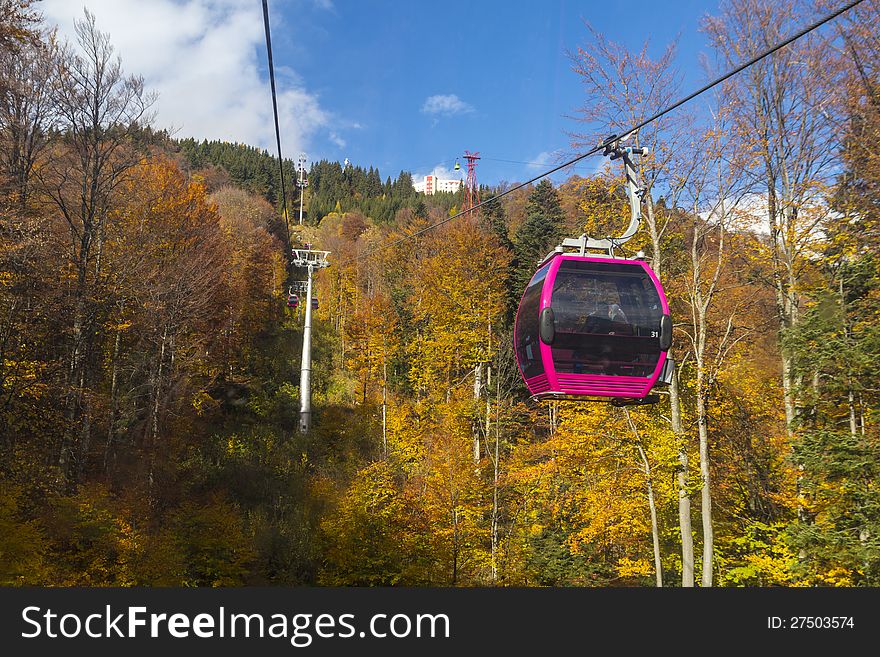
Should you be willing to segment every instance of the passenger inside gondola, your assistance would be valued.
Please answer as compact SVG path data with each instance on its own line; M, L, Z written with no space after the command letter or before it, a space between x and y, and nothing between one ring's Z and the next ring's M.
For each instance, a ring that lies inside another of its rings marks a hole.
M579 333L617 335L632 335L632 328L627 317L620 304L605 301L595 303L591 311L581 323L578 328Z

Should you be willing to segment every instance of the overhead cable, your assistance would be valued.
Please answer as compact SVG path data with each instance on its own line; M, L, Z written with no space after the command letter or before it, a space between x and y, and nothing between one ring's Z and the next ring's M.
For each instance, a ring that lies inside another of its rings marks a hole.
M274 116L274 123L278 154L279 174L281 188L282 204L282 209L285 220L285 224L288 247L290 244L290 234L284 177L283 165L276 91L274 68L271 44L271 39L267 0L263 0L262 4L270 81Z

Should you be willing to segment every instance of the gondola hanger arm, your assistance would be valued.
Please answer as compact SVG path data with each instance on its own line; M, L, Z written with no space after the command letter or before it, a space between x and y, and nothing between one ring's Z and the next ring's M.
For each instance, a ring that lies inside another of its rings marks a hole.
M633 155L642 156L650 151L646 148L638 148L620 145L636 133L630 133L621 138L614 135L607 138L602 142L603 154L613 160L622 159L624 163L627 189L627 195L631 212L630 222L624 231L620 236L595 239L583 234L577 238L565 238L555 251L547 256L544 261L558 253L564 253L568 249L576 249L579 256L585 256L588 251L599 251L612 258L614 249L621 246L627 242L637 233L642 221L641 203L646 190L639 188L636 182L636 168L632 158ZM644 254L640 252L637 258L643 258Z

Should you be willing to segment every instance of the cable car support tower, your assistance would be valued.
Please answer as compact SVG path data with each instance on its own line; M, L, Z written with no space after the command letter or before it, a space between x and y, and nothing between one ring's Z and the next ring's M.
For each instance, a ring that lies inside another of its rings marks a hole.
M312 308L312 283L314 270L329 266L328 257L331 252L312 250L309 244L307 249L292 249L292 261L295 266L307 269L305 313L303 332L303 346L301 362L300 391L301 410L300 415L300 429L302 433L306 433L310 430L311 422L311 330Z
M303 225L303 204L305 189L309 185L307 172L305 168L306 160L306 153L301 153L298 160L297 167L297 178L295 182L296 186L300 191L299 225Z
M462 213L466 213L472 210L476 206L480 204L479 189L477 184L476 173L477 160L481 159L478 152L472 153L466 150L464 156L467 162L467 175L465 185L465 196L462 211ZM472 215L469 219L473 219Z

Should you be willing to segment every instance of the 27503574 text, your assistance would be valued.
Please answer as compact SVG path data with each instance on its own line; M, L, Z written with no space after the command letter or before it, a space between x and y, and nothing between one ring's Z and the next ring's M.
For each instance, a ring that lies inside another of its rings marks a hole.
M767 628L773 629L855 629L854 617L850 616L791 616L789 617L767 616Z

